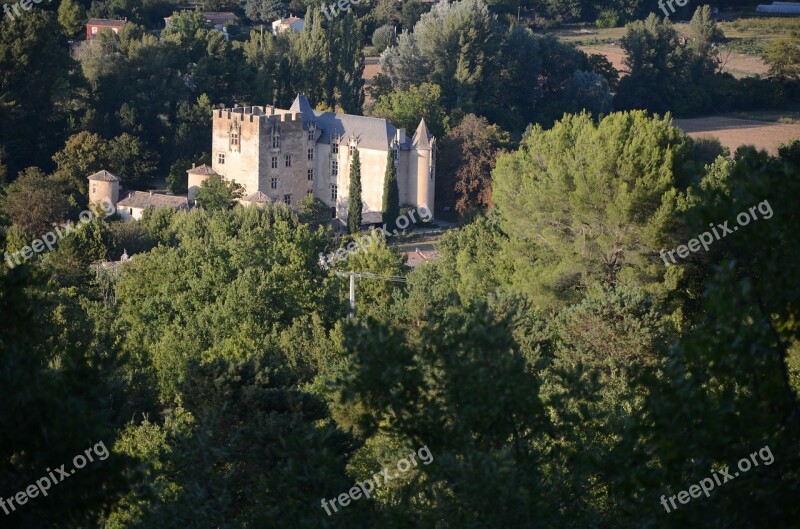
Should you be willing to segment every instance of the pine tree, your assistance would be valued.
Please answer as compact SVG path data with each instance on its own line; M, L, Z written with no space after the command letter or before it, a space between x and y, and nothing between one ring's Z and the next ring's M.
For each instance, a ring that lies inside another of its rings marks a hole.
M72 36L80 32L84 25L86 14L83 6L74 0L63 0L58 9L58 21L67 36Z
M351 234L359 233L362 220L361 178L361 170L360 157L358 149L354 149L350 169L349 195L348 208L348 227Z
M383 223L388 224L390 227L394 225L400 213L399 198L399 191L397 179L397 175L391 149L387 154L387 163L384 182L383 200L382 207Z

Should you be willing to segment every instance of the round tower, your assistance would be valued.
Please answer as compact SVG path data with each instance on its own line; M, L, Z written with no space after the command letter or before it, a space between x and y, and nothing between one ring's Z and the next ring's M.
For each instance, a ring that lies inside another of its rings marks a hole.
M193 201L201 185L209 176L218 174L212 168L205 164L198 167L193 167L187 171L188 177L188 199L190 203Z
M89 205L100 205L109 203L115 207L119 199L119 186L120 178L105 170L102 170L88 177L89 183Z
M435 185L435 138L430 133L423 119L422 119L412 139L412 156L415 160L411 165L411 178L415 178L415 185L410 187L412 203L418 207L425 206L433 213Z

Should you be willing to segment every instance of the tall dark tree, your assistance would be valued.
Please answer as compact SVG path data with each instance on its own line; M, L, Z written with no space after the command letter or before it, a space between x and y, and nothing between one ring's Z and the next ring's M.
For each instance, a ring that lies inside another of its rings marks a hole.
M4 16L0 20L0 102L0 144L8 155L7 162L9 175L14 175L25 167L35 165L47 170L52 166L50 157L63 143L68 133L66 109L79 107L76 94L72 87L76 82L73 77L74 63L66 46L59 42L62 32L54 12L46 12L38 7L15 18Z
M441 178L437 179L437 193L442 192L440 201L449 205L454 204L457 213L463 213L476 208L489 208L492 204L491 172L494 168L498 152L501 146L510 140L507 134L495 125L490 125L486 119L469 113L459 124L443 138L441 146L440 169Z
M399 192L396 169L391 149L387 154L386 170L385 172L382 207L382 219L383 223L393 226L400 213Z
M348 211L348 227L351 234L359 233L362 220L362 200L361 167L359 150L355 147L352 157L350 168Z

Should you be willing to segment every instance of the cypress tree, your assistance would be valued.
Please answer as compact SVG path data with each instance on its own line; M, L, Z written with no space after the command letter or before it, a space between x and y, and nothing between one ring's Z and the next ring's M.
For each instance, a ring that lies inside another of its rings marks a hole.
M384 183L382 210L382 219L383 223L388 225L390 230L395 223L400 214L399 193L396 170L392 154L391 148L387 154L387 162Z
M360 157L358 149L354 149L350 169L349 195L348 208L348 227L351 234L359 233L362 220L361 176L361 170Z

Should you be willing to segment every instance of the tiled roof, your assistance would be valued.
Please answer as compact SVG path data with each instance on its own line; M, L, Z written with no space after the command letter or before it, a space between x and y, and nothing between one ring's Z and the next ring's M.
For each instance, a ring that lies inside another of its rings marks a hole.
M184 196L168 195L143 191L131 191L128 196L118 202L117 206L122 207L142 209L151 208L173 207L177 209L182 208L188 209L188 199Z
M194 167L186 171L188 174L209 175L214 175L218 174L212 168L205 164L197 167Z
M407 257L407 264L410 268L414 268L424 262L433 260L437 259L442 255L437 251L416 251L412 252L404 252Z
M260 191L256 191L258 192L253 193L242 199L242 201L253 203L264 203L264 204L273 202L273 200L267 195Z
M228 22L234 21L237 19L236 15L232 12L203 12L204 17L214 25L222 25Z
M114 182L119 182L120 178L105 170L102 170L88 177L89 180L99 181Z
M127 20L106 19L94 18L90 18L87 23L87 25L97 25L119 27L123 27L127 22Z

